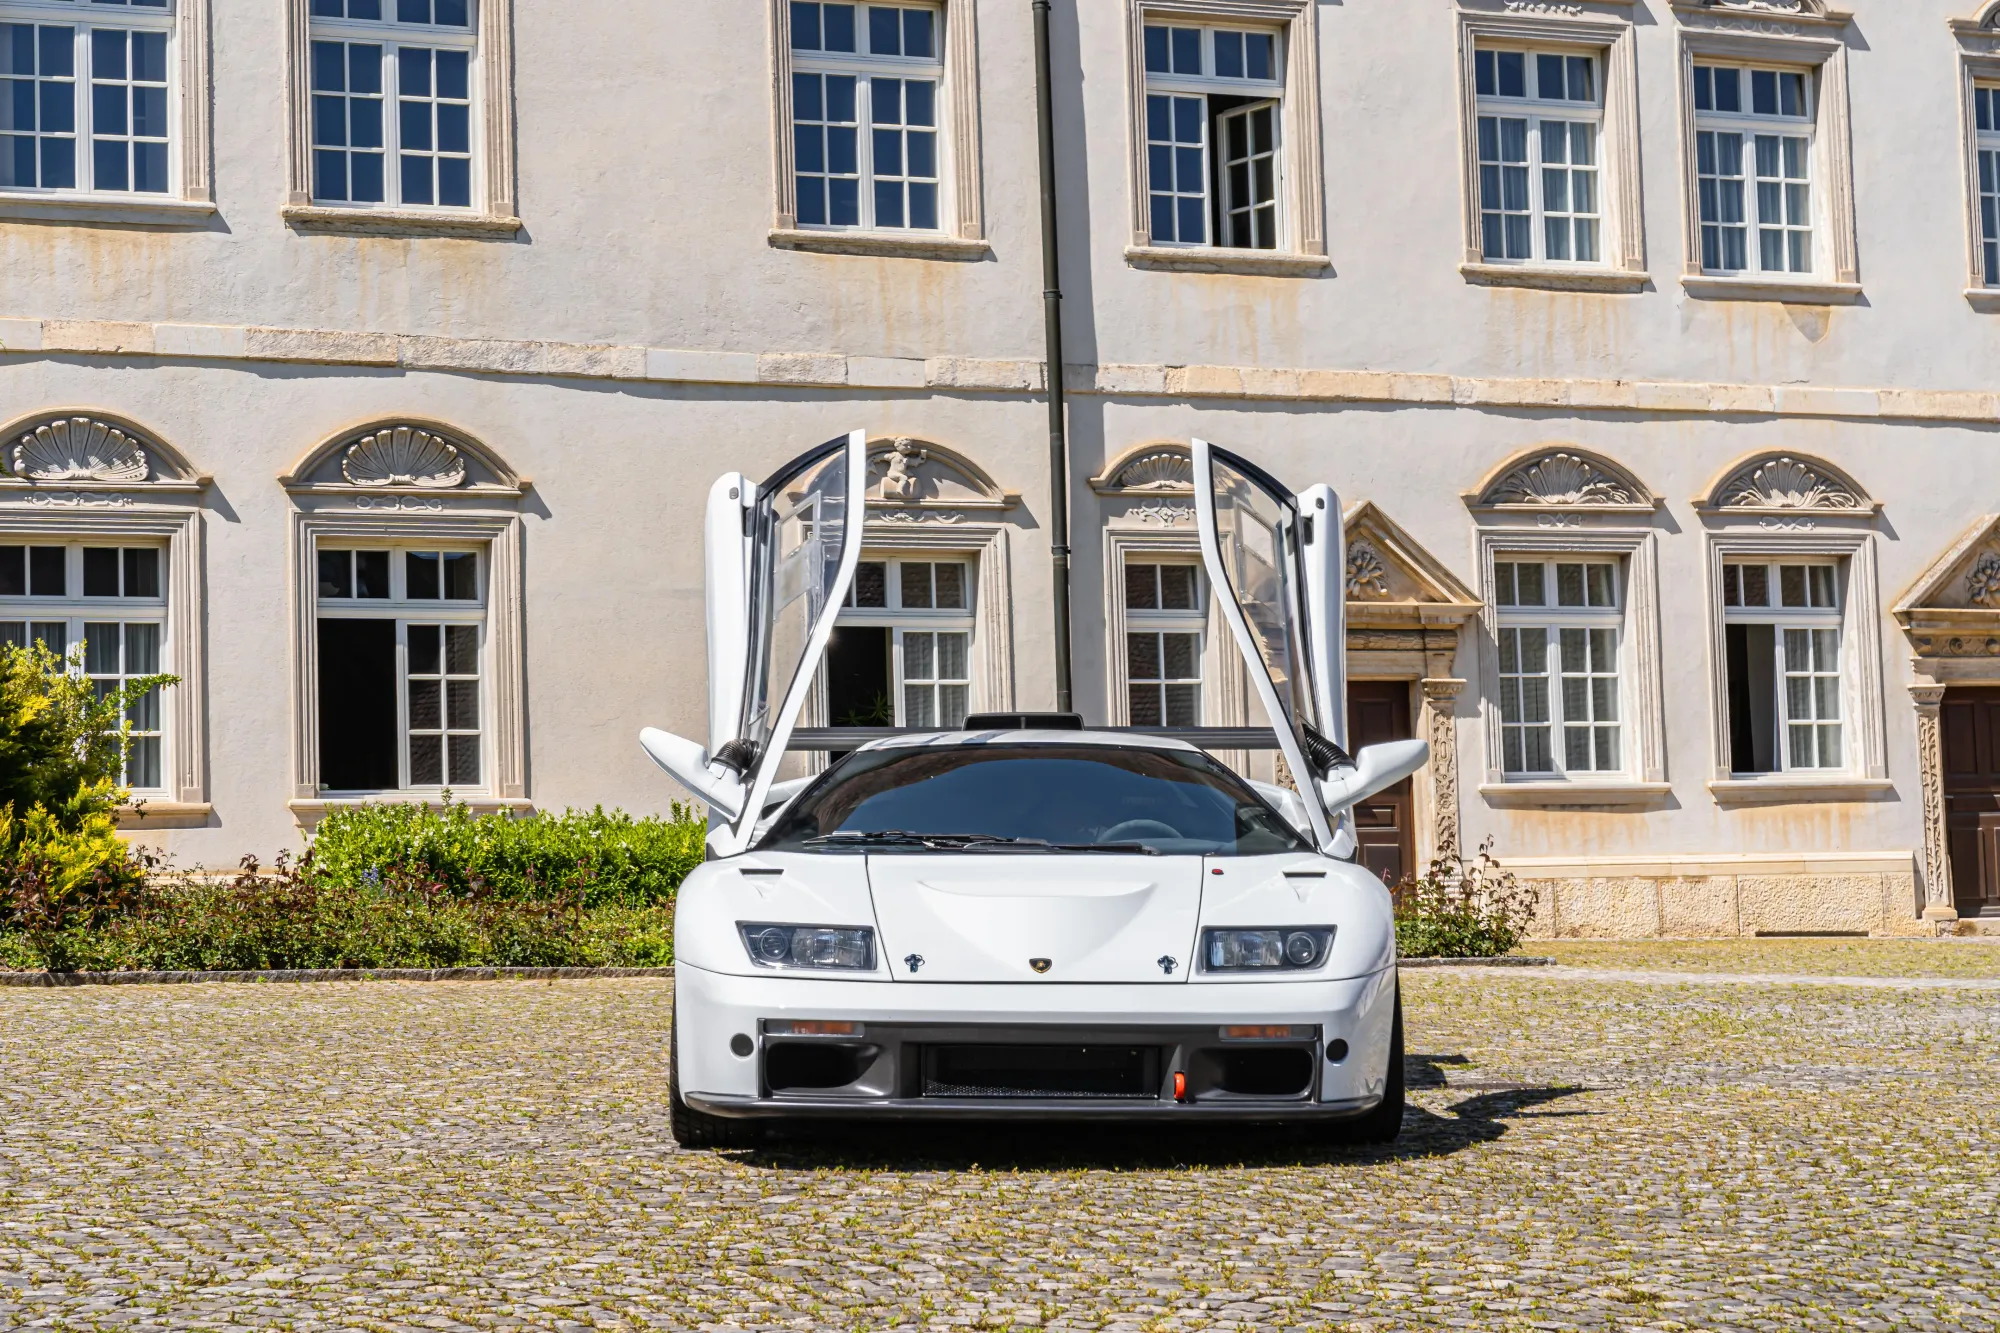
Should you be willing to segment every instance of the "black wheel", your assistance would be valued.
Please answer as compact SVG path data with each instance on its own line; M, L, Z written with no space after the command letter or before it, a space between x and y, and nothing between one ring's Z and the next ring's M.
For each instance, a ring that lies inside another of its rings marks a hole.
M1328 1127L1327 1141L1352 1145L1385 1145L1395 1141L1401 1130L1406 1100L1404 1071L1405 1051L1403 1011L1399 985L1395 1000L1391 1039L1383 1097L1379 1105L1359 1118Z
M755 1126L749 1123L711 1115L688 1106L681 1096L678 1068L678 1022L676 1016L670 1036L670 1081L669 1128L676 1143L683 1148L715 1148L741 1146L755 1140Z

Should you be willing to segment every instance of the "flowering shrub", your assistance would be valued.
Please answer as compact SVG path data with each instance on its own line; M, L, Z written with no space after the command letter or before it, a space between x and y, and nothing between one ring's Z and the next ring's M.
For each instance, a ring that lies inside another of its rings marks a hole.
M1421 878L1407 882L1394 890L1398 952L1407 957L1488 957L1508 953L1519 944L1534 915L1534 890L1523 887L1512 873L1503 870L1492 853L1493 842L1489 837L1473 859L1441 858L1434 860Z

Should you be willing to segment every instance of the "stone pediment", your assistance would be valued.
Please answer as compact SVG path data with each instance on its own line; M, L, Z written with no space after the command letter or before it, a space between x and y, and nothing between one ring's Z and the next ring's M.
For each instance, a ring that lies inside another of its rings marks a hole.
M1002 489L983 469L962 454L927 440L901 436L870 440L867 502L876 520L897 521L896 512L1005 510L1020 502L1018 493Z
M1349 507L1344 515L1347 613L1351 625L1460 624L1479 612L1481 604L1471 589L1369 500Z
M1828 462L1809 456L1776 451L1757 454L1729 466L1696 502L1697 509L1703 513L1794 516L1798 515L1873 517L1879 507L1852 478Z
M1128 449L1111 462L1100 476L1092 478L1089 485L1101 495L1190 497L1193 493L1192 480L1193 472L1190 446L1183 442L1157 442Z
M482 443L449 426L426 420L401 418L376 422L344 431L311 450L293 469L278 478L290 492L442 496L447 494L520 496L531 485Z
M1567 444L1550 444L1527 450L1502 463L1477 489L1464 497L1475 511L1570 512L1604 511L1636 513L1653 511L1658 503L1652 492L1629 471L1599 454Z
M195 490L210 480L194 470L185 459L152 433L123 418L95 413L42 414L12 424L0 438L0 463L6 473L0 484L44 490Z
M1690 16L1759 21L1787 21L1795 23L1843 25L1852 20L1852 13L1835 9L1824 0L1673 0L1672 8L1685 18Z
M1918 656L2000 656L2000 513L1981 518L1935 560L1891 609L1910 637Z

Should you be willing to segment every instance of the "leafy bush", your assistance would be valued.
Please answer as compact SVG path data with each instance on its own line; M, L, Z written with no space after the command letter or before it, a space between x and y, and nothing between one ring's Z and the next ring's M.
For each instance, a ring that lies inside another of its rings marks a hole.
M448 795L442 810L415 803L371 804L332 811L319 826L312 843L311 879L325 885L379 884L396 877L440 884L452 895L465 898L487 895L519 902L553 901L573 895L583 908L669 904L681 881L702 861L706 826L691 808L675 804L671 818L636 819L622 812L574 811L514 818L503 814L480 816Z
M135 894L123 912L36 935L0 933L0 967L63 970L228 970L490 966L662 966L672 963L672 908L665 904L584 909L573 894L540 900L512 900L483 889L462 896L441 882L399 873L343 882L319 874L309 857L294 866L283 860L268 872L247 859L238 875L222 882L188 875L163 875Z
M1398 952L1407 957L1489 957L1508 953L1519 944L1534 914L1534 891L1523 887L1512 873L1503 870L1491 853L1493 842L1488 838L1472 861L1445 857L1433 861L1424 876L1394 890Z

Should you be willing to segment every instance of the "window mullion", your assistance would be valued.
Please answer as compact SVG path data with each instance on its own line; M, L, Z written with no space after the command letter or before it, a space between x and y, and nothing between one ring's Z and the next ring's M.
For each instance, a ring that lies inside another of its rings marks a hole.
M858 206L861 230L873 230L876 226L874 176L874 102L871 73L861 72L856 75L856 99L855 116L857 139L856 150Z

